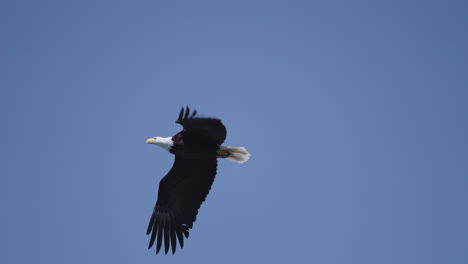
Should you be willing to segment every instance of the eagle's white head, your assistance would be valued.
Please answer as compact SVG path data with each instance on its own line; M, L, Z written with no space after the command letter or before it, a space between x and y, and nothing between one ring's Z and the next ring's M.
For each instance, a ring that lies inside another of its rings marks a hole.
M149 144L154 144L159 146L163 148L168 151L170 151L170 150L174 144L172 137L154 137L146 140L146 143Z

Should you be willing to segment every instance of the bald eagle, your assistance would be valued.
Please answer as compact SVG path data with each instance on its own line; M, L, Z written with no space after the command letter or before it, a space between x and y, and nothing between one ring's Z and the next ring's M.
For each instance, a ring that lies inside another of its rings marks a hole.
M189 231L192 227L201 205L208 194L217 173L217 158L223 158L240 163L246 162L251 155L242 147L226 147L221 145L226 137L226 128L219 119L211 118L202 118L196 117L196 110L191 113L189 107L181 109L179 116L175 122L183 126L183 130L172 137L155 137L147 139L146 144L154 144L161 147L174 155L175 159L173 166L164 178L160 181L157 201L150 219L146 235L151 235L148 249L150 249L156 240L156 255L160 250L164 240L165 254L172 248L172 253L175 254L177 241L182 249L184 245L184 237L189 238Z

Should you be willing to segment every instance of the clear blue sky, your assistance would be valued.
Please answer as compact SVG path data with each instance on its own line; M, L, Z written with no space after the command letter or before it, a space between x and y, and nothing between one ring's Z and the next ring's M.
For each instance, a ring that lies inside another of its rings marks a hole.
M468 263L468 21L466 1L203 1L2 1L0 5L1 52L0 105L1 110L0 263L190 263L352 263L361 264ZM173 157L157 147L144 144L149 136L172 136L181 129L174 122L182 105L188 105L205 115L220 117L228 128L226 145L245 146L253 154L250 162L241 165L222 160L212 191L203 205L185 248L174 255L157 255L147 249L146 227L155 202L159 181L172 165Z

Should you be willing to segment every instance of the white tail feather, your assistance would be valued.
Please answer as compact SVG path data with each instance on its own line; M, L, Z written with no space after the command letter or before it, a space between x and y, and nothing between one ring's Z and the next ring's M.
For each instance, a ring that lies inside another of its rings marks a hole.
M251 155L249 152L248 153L244 147L229 147L221 146L221 150L223 150L229 152L229 156L225 158L227 159L238 163L243 163L249 160L249 159Z

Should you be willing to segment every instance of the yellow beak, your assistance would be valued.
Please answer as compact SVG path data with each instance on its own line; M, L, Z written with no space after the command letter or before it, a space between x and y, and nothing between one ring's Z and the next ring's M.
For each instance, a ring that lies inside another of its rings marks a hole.
M150 138L146 140L146 144L155 144L156 142L157 141L153 138Z

